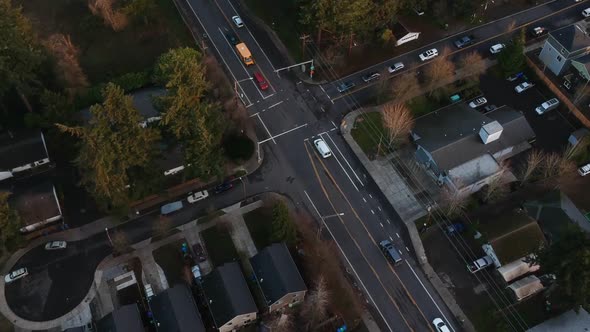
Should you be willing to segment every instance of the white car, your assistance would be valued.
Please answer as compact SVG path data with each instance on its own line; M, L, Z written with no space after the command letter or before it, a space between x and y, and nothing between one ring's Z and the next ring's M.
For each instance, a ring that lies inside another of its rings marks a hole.
M239 16L234 16L233 15L232 20L236 26L236 27L240 28L244 27L244 24L242 20Z
M435 48L434 48L424 52L419 55L420 60L424 62L425 61L432 59L437 56L438 56L438 50Z
M53 242L49 242L45 245L45 249L47 250L51 250L64 249L67 247L67 242L65 241L51 241Z
M535 108L535 112L539 115L543 115L543 114L552 110L558 107L560 103L558 99L556 98L552 98L544 102L539 106Z
M438 332L450 332L450 330L448 327L441 318L435 318L432 322L437 331Z
M27 274L28 276L28 271L26 268L22 268L11 272L5 276L5 283L9 283L16 280L26 276Z
M517 93L521 93L533 87L534 85L533 83L525 82L522 83L518 85L514 88Z
M586 176L586 175L590 174L590 163L585 165L584 165L578 169L578 173L582 176Z
M472 108L476 108L483 105L487 103L487 99L484 97L479 97L481 98L477 98L469 103L469 106Z
M327 158L333 155L330 149L323 139L319 138L321 139L317 139L313 142L317 150L323 158Z
M198 265L194 265L191 269L193 276L196 281L200 281L202 277L201 271L199 266Z
M499 43L494 45L492 45L489 50L491 54L497 54L504 50L506 46L504 45L506 44Z
M590 17L590 8L587 8L582 11L582 15L585 17Z
M404 68L404 64L402 62L398 62L392 65L393 66L388 67L388 71L390 74L398 71Z
M207 198L209 195L208 191L207 190L203 190L195 193L189 193L189 197L188 195L187 200L191 204Z

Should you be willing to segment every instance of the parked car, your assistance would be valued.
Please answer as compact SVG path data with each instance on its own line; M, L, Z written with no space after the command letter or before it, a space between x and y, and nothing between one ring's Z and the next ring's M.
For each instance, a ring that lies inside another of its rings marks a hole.
M259 72L254 72L254 79L256 82L261 91L267 90L269 86L263 75Z
M437 332L450 332L450 330L448 327L441 318L435 318L432 323L436 329Z
M491 54L497 54L504 50L506 48L505 44L499 43L498 44L492 45L489 50Z
M206 255L201 244L198 243L193 245L193 250L195 257L198 261L198 262L202 262L206 260Z
M217 194L230 190L232 187L233 189L233 184L229 182L225 182L223 183L218 185L213 189L213 193L216 194Z
M475 261L467 266L469 271L472 273L475 273L492 265L493 265L493 260L487 255Z
M193 276L196 282L200 282L202 277L201 271L199 266L197 265L193 265L191 269Z
M314 145L319 153L322 157L323 158L327 158L331 156L332 156L332 154L331 150L328 146L322 138L314 140Z
M517 73L508 77L507 78L508 81L512 81L511 82L516 80L522 77L524 77L526 80L526 77L523 72L518 72L520 73Z
M542 27L535 27L530 31L530 35L535 38L538 37L542 36L548 33L548 31L546 28Z
M419 55L420 60L424 62L425 61L432 59L437 56L438 56L438 50L435 48L431 49L430 49L424 52Z
M404 68L404 64L402 62L398 62L392 65L393 66L388 67L388 71L389 73L393 73L398 71Z
M175 201L177 202L173 202L163 205L160 209L160 211L162 215L167 215L177 211L183 208L183 204L182 201Z
M587 8L582 11L582 15L587 18L588 17L590 17L590 8Z
M446 231L448 235L452 235L459 234L464 232L466 228L464 224L460 222L451 225L447 227Z
M527 82L523 82L515 87L515 91L518 93L522 93L527 90L533 87L534 85L533 83Z
M582 166L578 169L578 173L582 176L586 176L586 175L590 174L590 163L587 164Z
M9 283L21 278L26 277L24 276L28 275L28 271L27 268L21 268L11 272L5 276L5 283Z
M399 265L402 261L402 260L401 256L398 251L392 243L388 240L384 240L379 243L382 252L383 252L386 258L391 261L394 265Z
M191 204L207 198L209 195L208 191L206 190L202 190L204 191L199 191L195 193L190 192L186 200Z
M232 32L227 32L225 36L230 43L235 46L236 45L239 43L239 40L236 35Z
M377 80L379 79L381 75L377 72L372 72L363 76L362 78L365 83L368 83L372 81Z
M472 35L467 35L469 36L465 36L455 41L454 44L458 49L469 46L473 44L475 39Z
M47 250L51 250L64 249L67 247L67 242L65 241L51 241L53 242L49 242L45 245L45 249Z
M484 97L479 97L470 102L469 105L472 108L476 108L481 106L487 103L487 99Z
M242 20L238 15L232 17L232 20L236 26L236 27L241 28L245 25L244 24Z
M498 108L497 107L496 105L487 105L484 107L484 111L486 112L490 112Z
M355 83L351 82L344 82L337 87L338 92L343 93L355 87Z
M558 107L560 103L558 99L556 98L552 98L544 102L539 106L535 108L535 112L539 115L541 115L554 109Z

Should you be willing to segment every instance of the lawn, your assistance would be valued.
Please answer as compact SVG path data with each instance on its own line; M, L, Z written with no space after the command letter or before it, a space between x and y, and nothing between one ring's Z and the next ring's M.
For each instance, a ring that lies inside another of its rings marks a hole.
M302 57L300 36L297 32L298 26L298 17L299 10L295 0L283 0L279 1L273 0L245 0L247 6L256 16L260 18L270 27L275 31L288 50L291 55L296 61L300 61Z
M258 250L261 250L272 243L271 238L272 209L268 207L262 207L247 213L243 216L251 236Z
M422 95L409 100L406 104L409 109L415 118L416 118L429 113L441 107L441 103L436 101L432 98L430 98L425 95Z
M181 249L182 243L187 242L184 240L180 240L167 244L153 251L153 256L155 261L163 270L169 285L171 286L182 283L186 283L184 276L185 265Z
M212 263L215 266L219 266L227 262L235 261L239 258L238 254L228 231L219 227L211 227L201 232L201 235Z
M383 153L378 147L380 138L381 136L385 142L387 135L385 128L383 126L382 115L378 112L368 112L358 117L351 132L352 136L364 152L370 159L374 159L378 152Z
M87 1L55 0L51 1L41 0L16 0L14 4L23 6L23 11L30 20L42 40L55 33L62 33L70 36L72 41L79 49L79 57L80 63L91 84L101 83L129 72L136 72L145 70L151 67L159 55L171 48L194 45L192 38L172 0L156 0L155 18L145 24L141 22L130 23L123 31L115 32L104 25L101 19L93 15L88 8Z

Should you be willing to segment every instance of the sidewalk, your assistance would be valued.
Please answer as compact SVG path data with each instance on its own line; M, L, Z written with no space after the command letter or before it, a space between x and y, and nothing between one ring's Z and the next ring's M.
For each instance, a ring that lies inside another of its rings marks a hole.
M444 285L442 281L430 265L427 260L423 245L415 225L414 221L423 216L428 212L417 200L409 187L389 160L380 160L370 161L356 142L350 133L358 116L362 114L366 110L358 110L349 113L345 116L341 124L340 129L342 135L352 150L371 176L388 201L400 216L404 223L408 231L416 255L426 275L446 305L457 319L462 322L463 328L467 331L475 331L475 328L459 306L450 292Z

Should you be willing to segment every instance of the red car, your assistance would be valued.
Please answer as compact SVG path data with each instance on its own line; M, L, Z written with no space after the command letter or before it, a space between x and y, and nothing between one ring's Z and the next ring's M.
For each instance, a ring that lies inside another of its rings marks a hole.
M264 91L265 90L267 90L269 86L267 82L262 74L258 72L255 72L254 74L254 78L260 89Z

